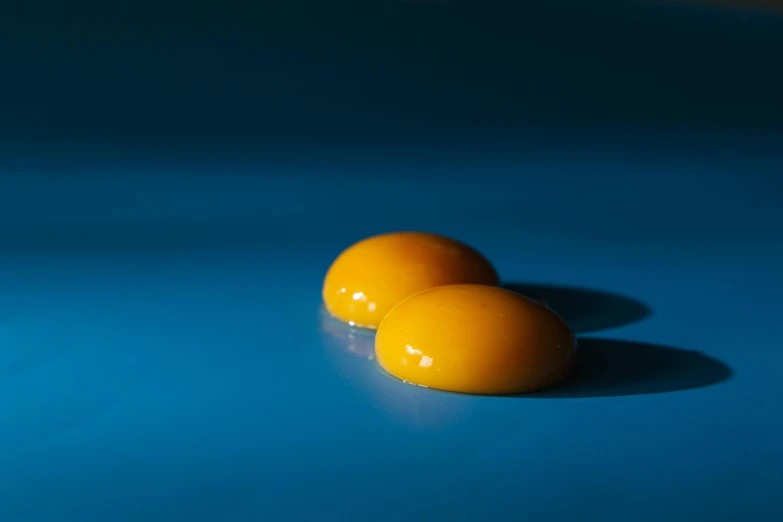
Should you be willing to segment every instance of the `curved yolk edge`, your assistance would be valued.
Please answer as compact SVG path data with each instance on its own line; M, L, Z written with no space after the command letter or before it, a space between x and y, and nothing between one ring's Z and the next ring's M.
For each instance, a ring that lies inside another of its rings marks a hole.
M433 234L413 232L401 232L375 236L358 242L341 253L329 269L324 280L322 295L325 307L330 314L343 321L355 326L370 328L377 328L386 313L396 304L407 297L422 290L436 286L465 283L489 285L499 285L499 280L496 271L485 257L469 246L452 239Z
M450 391L479 394L508 394L533 392L552 386L565 377L573 364L576 345L574 334L560 316L538 303L513 292L499 288L479 285L452 285L433 288L418 293L401 302L386 315L377 332L375 346L377 361L388 373L410 383Z

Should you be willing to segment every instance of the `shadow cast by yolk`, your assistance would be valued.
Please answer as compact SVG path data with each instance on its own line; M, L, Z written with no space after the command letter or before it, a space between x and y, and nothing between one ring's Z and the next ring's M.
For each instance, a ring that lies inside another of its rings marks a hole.
M581 338L578 342L576 363L570 377L554 388L524 397L535 398L577 398L640 395L681 391L711 386L725 381L733 377L733 371L724 363L703 353L646 343L590 338Z
M651 309L644 304L632 298L599 290L561 286L517 283L506 283L504 288L521 294L538 301L542 301L551 309L560 315L576 334L597 331L628 325L642 320L652 315Z

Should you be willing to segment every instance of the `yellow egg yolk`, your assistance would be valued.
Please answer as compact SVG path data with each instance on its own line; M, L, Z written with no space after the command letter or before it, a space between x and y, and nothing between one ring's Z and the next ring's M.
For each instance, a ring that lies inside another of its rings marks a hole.
M452 285L432 288L416 294L398 304L386 315L377 332L375 343L376 360L387 372L409 383L450 391L479 394L509 394L534 392L554 385L566 375L573 361L576 346L575 337L563 319L547 308L523 296L501 288L477 285Z
M401 300L421 290L442 285L466 283L489 285L499 285L497 273L487 259L471 247L452 239L428 233L402 232L375 236L361 241L348 248L333 262L325 278L322 293L325 306L330 314L352 325L369 328L377 328L386 313Z

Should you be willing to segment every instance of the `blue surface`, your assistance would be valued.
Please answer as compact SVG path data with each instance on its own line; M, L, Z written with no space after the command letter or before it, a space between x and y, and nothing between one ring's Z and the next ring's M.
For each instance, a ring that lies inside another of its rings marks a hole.
M106 176L96 166L71 177L4 173L0 192L4 242L0 274L0 405L0 519L5 520L429 520L437 518L511 520L780 520L782 450L779 318L783 255L780 178L727 161L640 167L607 159L581 158L571 161L532 162L508 159L506 164L436 167L431 163L319 168L289 167L234 167L232 173L195 165ZM591 372L565 389L538 397L480 398L415 388L384 376L368 358L368 339L319 318L320 283L327 266L343 247L370 233L412 228L451 234L475 245L491 258L506 281L532 285L580 331Z
M388 2L234 2L90 4L41 1L3 6L0 25L0 522L251 521L407 521L762 522L783 520L783 440L780 321L783 286L783 17L773 12L702 8L675 2L599 1L414 3ZM481 398L414 388L388 377L371 360L371 339L325 319L319 314L321 280L334 256L358 239L381 232L414 229L446 234L473 244L491 259L508 285L548 301L580 333L580 377L564 388L531 397Z

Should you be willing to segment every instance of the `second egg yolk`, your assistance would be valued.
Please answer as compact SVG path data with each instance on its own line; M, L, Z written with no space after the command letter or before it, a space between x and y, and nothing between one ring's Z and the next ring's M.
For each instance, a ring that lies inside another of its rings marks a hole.
M401 302L386 315L377 332L375 347L377 362L389 373L409 383L450 391L479 394L508 394L533 392L552 386L566 375L574 359L575 337L562 318L547 308L521 295L500 288L477 285L453 285L427 289Z
M333 262L325 278L322 292L325 306L331 315L354 326L370 328L377 328L386 313L401 300L417 292L435 286L464 283L499 285L498 275L488 260L471 247L452 239L433 234L413 232L402 232L374 236L359 242L348 248Z

